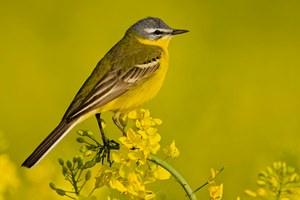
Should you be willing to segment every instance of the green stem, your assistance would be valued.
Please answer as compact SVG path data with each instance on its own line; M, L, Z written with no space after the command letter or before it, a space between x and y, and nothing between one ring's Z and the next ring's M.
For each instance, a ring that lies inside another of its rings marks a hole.
M166 162L152 155L151 154L148 158L148 160L162 167L172 174L173 177L178 181L185 191L190 200L197 200L195 194L194 195L193 191L184 178L171 166Z
M68 197L71 199L72 199L76 200L77 199L67 194L64 195Z
M73 174L73 171L71 175L72 180L72 184L74 188L76 196L77 195L78 196L79 195L79 191L77 185L78 182L76 180L75 174Z
M281 197L280 199L283 185L283 178L281 174L279 176L279 183L280 181L279 187L277 192L276 190L276 195L275 199L277 200L281 199Z

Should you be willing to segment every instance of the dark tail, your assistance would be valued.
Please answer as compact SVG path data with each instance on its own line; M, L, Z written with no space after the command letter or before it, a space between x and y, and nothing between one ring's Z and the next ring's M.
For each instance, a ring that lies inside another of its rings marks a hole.
M73 123L68 123L64 120L42 141L42 142L33 152L23 163L22 166L29 168L30 168L39 162L55 145L68 133L75 124L73 126Z

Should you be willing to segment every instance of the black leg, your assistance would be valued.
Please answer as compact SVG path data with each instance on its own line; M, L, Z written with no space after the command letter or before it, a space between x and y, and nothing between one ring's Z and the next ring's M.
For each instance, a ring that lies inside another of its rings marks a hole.
M97 120L101 135L104 146L107 145L108 141L108 139L106 138L104 130L102 126L101 113L96 113L98 114L95 114Z
M98 124L100 130L103 143L103 147L102 145L100 152L102 161L102 165L104 161L105 156L107 159L107 161L111 166L112 162L110 159L110 150L118 150L120 148L118 143L113 140L109 140L106 136L104 130L102 126L101 114L100 113L96 113L98 114L95 114Z

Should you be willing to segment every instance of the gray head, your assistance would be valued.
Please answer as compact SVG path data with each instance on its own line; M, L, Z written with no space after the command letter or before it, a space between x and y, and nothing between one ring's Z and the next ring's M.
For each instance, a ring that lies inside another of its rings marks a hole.
M162 21L161 19L152 17L148 17L140 20L130 27L127 31L128 34L128 32L132 32L136 35L142 38L154 41L159 39L165 36L170 36L183 33L188 32L187 30L182 30L170 28L167 24Z

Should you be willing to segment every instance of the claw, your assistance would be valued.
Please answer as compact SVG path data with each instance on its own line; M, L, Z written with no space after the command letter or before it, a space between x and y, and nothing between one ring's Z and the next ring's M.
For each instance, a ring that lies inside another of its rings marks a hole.
M106 143L103 145L99 153L100 156L102 161L102 164L104 164L105 157L107 161L110 165L110 167L113 163L113 161L111 161L110 156L110 151L113 150L118 150L120 146L119 143L115 142L114 140L110 140L107 138L105 138ZM100 155L101 154L103 155Z
M100 112L95 115L97 120L101 135L103 143L103 146L101 146L99 152L99 156L101 159L103 165L105 158L110 165L111 166L113 162L110 158L110 151L113 150L118 150L120 147L119 143L113 140L109 140L106 136L104 130L102 126L102 120L100 116ZM120 125L119 120L119 114L115 114L113 117L113 120L117 127L124 133L122 134L126 136L126 134L123 126Z

